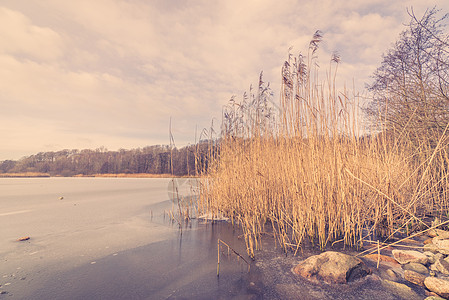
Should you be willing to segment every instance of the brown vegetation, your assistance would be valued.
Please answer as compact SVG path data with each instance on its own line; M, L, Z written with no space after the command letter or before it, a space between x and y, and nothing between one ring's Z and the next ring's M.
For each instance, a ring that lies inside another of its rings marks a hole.
M395 232L427 228L422 219L429 215L445 218L448 211L449 142L447 125L435 142L424 135L418 138L406 132L398 135L390 135L384 131L362 136L360 130L360 119L357 97L344 93L337 93L334 82L339 59L333 55L326 83L319 82L314 59L321 37L318 31L310 44L308 56L289 57L282 69L283 82L278 116L269 110L270 102L268 87L260 80L259 90L237 103L232 99L229 106L224 111L221 141L218 148L210 153L209 165L202 170L204 177L200 189L199 209L217 215L224 215L243 228L248 254L253 258L256 249L260 249L260 237L270 226L276 239L285 251L289 250L298 251L305 239L323 248L332 241L360 247L367 235L379 235L387 237Z
M50 177L50 174L46 173L32 172L25 172L23 173L0 173L0 178L22 178L39 177Z
M168 174L156 174L138 173L134 173L128 174L124 173L121 173L117 174L97 174L87 175L79 174L72 177L93 177L114 178L166 178L181 177L176 175ZM188 177L186 176L181 176L184 177Z

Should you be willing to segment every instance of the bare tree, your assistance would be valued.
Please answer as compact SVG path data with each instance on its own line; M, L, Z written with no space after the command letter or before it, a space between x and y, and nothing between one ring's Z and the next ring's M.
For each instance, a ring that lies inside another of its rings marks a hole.
M441 133L449 121L449 37L445 31L445 22L448 18L448 14L438 17L439 11L436 7L426 10L422 18L418 19L412 9L408 10L411 19L406 29L400 35L399 39L389 51L383 55L383 61L374 73L373 77L374 81L368 88L373 94L373 100L368 107L367 112L372 117L380 117L381 123L388 132L401 132L406 131L412 136L427 135Z

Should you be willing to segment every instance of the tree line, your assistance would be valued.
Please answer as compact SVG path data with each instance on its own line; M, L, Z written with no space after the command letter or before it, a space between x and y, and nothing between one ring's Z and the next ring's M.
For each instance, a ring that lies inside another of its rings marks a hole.
M154 174L171 174L179 176L190 175L195 176L200 167L206 163L206 154L208 147L207 143L201 142L195 145L191 145L181 148L171 147L167 145L155 145L130 150L120 149L117 151L110 151L103 147L98 148L94 150L88 149L79 150L77 149L66 149L59 151L42 152L16 160L8 160L0 161L0 173L19 173L30 172L47 173L53 176L67 176L82 175L105 174L118 174L122 173L129 174L141 173Z

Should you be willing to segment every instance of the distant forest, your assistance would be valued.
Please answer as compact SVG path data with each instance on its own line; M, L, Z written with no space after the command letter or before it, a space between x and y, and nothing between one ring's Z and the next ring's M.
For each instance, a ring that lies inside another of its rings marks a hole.
M103 147L93 150L88 149L80 150L75 149L69 150L67 149L55 152L41 152L34 155L24 157L16 161L12 160L0 161L0 173L17 173L32 172L47 173L53 176L66 176L102 174L117 174L121 173L132 174L137 173L160 174L173 174L178 176L189 175L196 175L196 164L203 164L208 145L200 142L199 144L184 147L179 149L164 145L157 145L134 149L129 150L121 149L117 151L109 151Z

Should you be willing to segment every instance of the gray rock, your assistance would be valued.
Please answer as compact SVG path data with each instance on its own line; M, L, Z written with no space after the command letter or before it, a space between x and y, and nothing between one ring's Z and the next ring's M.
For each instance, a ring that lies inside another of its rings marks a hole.
M438 253L438 246L434 245L436 244L431 243L429 244L425 244L423 248L424 252L430 252L436 254L434 253Z
M426 277L425 275L409 270L405 270L404 273L404 279L410 282L420 286L424 286L424 281Z
M432 264L435 262L435 254L429 251L426 251L422 254L425 254L427 257L428 255L429 263Z
M311 256L296 266L293 271L297 274L305 278L313 280L321 280L330 283L345 283L357 280L371 273L370 270L360 259L353 256L338 252L328 251L319 255Z
M429 259L426 255L420 252L412 250L393 250L392 253L395 259L401 264L405 264L413 262L414 263L420 263L424 265L428 263Z
M397 280L399 280L397 279L401 277L396 273L396 272L391 269L387 269L385 272L385 273L388 277L388 279L396 281ZM381 273L382 275L382 272Z
M383 280L382 282L382 286L387 289L393 294L401 298L402 299L421 299L421 297L417 294L409 287L407 285L387 280Z
M428 235L431 237L435 237L438 236L444 239L449 239L449 231L438 229L433 229L428 231Z
M430 296L424 299L425 300L445 300L444 298L437 296Z
M418 273L423 274L425 275L429 273L429 270L423 264L417 263L410 263L402 266L404 270L410 270Z
M438 236L432 239L432 244L436 246L438 252L447 255L449 255L449 239L442 239L442 238Z
M445 256L443 254L439 253L438 253L434 255L434 259L437 260L441 259L439 258L444 259Z
M435 263L430 266L431 270L440 272L441 273L447 275L449 275L449 262L445 261L442 257L438 257L435 262Z
M427 277L424 282L426 288L444 298L449 298L449 281L447 280L442 279L434 277Z

